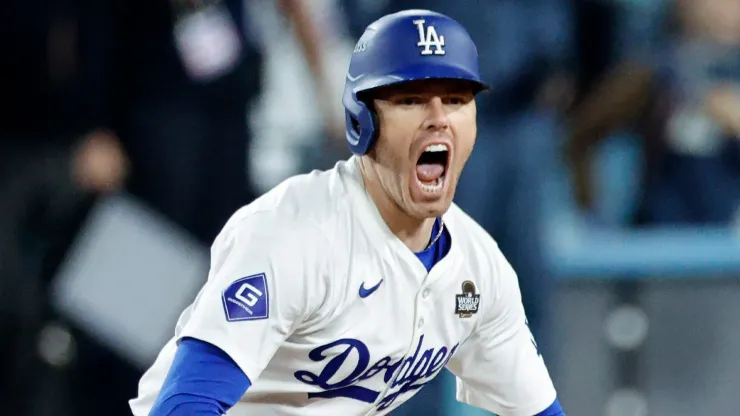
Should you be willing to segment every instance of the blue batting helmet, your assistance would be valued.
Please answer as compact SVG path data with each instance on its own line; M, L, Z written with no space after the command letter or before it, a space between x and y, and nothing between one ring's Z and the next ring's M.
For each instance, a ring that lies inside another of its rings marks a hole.
M476 93L489 87L480 78L478 67L478 56L476 46L467 31L456 21L442 14L426 10L407 10L387 15L369 25L356 44L350 63L343 96L346 121L346 139L353 154L367 154L377 137L379 127L373 110L357 96L375 88L410 81L428 79L454 79L470 81Z

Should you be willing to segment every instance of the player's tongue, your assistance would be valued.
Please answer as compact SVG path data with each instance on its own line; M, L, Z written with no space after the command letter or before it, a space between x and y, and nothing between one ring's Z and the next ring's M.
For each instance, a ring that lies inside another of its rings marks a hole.
M436 185L440 183L445 171L447 160L447 153L445 145L431 145L422 153L417 161L416 168L417 179L422 183Z
M444 166L440 164L434 163L421 163L416 165L416 171L418 179L422 182L431 183L435 182L443 175L444 171Z

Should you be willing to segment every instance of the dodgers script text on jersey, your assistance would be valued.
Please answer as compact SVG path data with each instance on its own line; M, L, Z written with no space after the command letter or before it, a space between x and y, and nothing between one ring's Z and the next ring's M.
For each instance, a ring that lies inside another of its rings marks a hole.
M254 383L240 400L227 415L383 415L398 407L446 367L458 377L457 399L507 415L530 416L552 404L557 395L528 329L515 274L492 239L454 204L443 218L451 237L451 250L429 273L415 255L390 232L364 188L356 157L337 164L332 170L293 177L235 214L212 246L212 262L208 280L193 303L180 315L175 334L140 382L139 397L130 403L135 416L148 415L174 357L178 340L190 336L218 346L230 356Z

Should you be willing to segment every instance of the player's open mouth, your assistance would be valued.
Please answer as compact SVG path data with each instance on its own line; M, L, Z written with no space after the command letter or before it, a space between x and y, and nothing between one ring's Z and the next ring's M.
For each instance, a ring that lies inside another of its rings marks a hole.
M433 194L439 193L443 190L445 182L445 176L449 161L449 149L447 145L442 143L435 143L427 146L419 158L416 165L416 174L419 185L422 191L426 193Z

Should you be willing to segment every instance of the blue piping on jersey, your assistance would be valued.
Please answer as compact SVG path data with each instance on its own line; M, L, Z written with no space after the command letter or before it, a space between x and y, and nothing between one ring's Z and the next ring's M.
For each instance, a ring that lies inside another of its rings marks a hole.
M451 244L451 239L446 227L438 240L430 247L423 251L415 253L415 254L426 268L428 273L439 261L441 261L449 251ZM430 240L436 236L442 224L439 217L435 221L430 238Z

